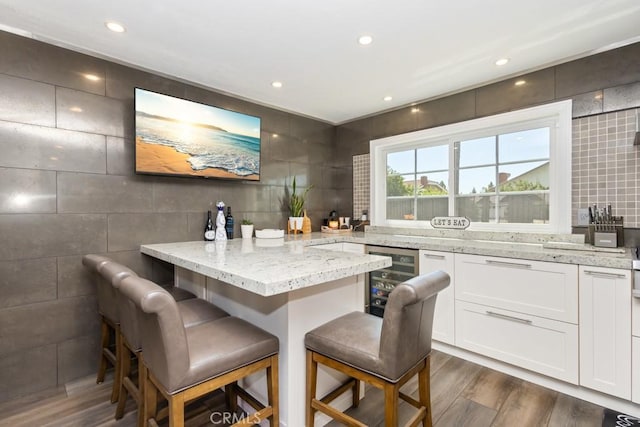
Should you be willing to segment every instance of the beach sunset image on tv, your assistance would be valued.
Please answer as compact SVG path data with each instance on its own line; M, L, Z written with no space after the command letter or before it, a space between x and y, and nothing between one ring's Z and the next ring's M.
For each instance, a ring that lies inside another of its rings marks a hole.
M260 176L260 118L186 100L136 88L135 95L136 173L211 177L258 181Z

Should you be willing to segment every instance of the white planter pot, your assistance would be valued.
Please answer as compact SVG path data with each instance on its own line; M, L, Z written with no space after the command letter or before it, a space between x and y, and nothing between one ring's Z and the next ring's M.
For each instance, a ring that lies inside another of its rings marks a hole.
M303 217L289 217L289 229L294 230L302 230L303 224Z
M248 239L252 238L253 234L254 226L253 224L245 225L246 224L241 224L241 234L243 239Z

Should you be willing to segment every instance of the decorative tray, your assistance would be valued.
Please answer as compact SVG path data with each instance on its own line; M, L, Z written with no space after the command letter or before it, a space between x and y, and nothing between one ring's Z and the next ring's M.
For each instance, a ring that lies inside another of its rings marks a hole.
M333 229L329 227L325 226L321 226L321 232L325 233L334 234L345 234L350 233L353 229L352 225L347 229L348 228L337 229Z
M261 238L268 239L283 238L284 236L284 230L280 229L264 229L260 230L255 230L256 238L260 239Z

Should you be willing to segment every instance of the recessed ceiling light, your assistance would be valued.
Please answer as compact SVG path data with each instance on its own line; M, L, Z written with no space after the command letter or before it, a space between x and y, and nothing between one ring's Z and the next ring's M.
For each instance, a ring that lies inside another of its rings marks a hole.
M92 81L97 81L101 78L93 74L85 74L84 77L89 80Z
M387 102L392 100L393 98L390 96L386 96L382 99Z
M274 81L271 83L272 87L277 88L281 88L283 86L282 82L278 81Z
M411 110L412 113L417 113L421 110L419 108L415 107L414 106Z
M371 44L373 40L372 36L368 35L364 35L360 37L359 36L358 43L361 45L367 45Z
M74 106L68 109L73 112L78 112L78 113L83 111L80 107Z
M517 80L514 84L517 86L521 86L527 83L526 82L525 80Z
M495 63L495 65L500 66L507 64L509 62L509 58L500 58L502 59L498 59Z
M107 21L105 24L108 29L112 31L117 33L121 33L125 32L125 27L122 25L116 22L111 21Z

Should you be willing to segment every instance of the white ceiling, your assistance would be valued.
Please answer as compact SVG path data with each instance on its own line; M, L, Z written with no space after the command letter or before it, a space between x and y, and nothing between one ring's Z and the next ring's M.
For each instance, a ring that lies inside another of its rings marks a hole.
M394 0L326 0L313 2L302 0L0 0L0 29L26 34L37 39L177 78L253 101L337 124L359 117L470 88L640 40L640 1L636 0ZM121 34L109 32L104 24L108 19L123 23L127 31ZM373 35L375 41L370 46L360 46L356 40L363 34ZM507 65L498 68L494 62L501 57L512 58ZM283 88L274 89L270 83L276 80L283 82ZM382 101L389 94L393 101Z

